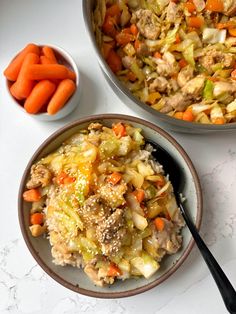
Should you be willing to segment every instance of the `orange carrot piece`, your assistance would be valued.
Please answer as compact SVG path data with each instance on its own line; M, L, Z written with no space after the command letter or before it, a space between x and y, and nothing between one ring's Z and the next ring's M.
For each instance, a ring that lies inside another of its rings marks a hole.
M232 71L231 74L232 79L236 80L236 69Z
M224 4L222 0L207 0L206 4L205 9L213 12L223 12L224 10Z
M31 93L24 103L24 107L27 112L31 114L36 114L48 101L54 92L56 88L55 84L48 80L42 80L36 84Z
M125 126L120 122L119 123L113 124L112 129L117 137L119 137L119 138L127 135Z
M114 17L108 16L105 19L105 20L102 26L102 30L104 33L105 34L113 38L115 38L115 37L118 32L115 26L116 25L116 21Z
M137 78L135 74L131 71L129 71L126 76L128 80L132 82L136 81Z
M192 12L196 11L196 6L191 2L189 1L185 3L184 6L188 11L190 13L194 13Z
M181 39L179 34L176 34L176 36L175 43L178 44L181 42Z
M132 194L133 194L139 203L140 203L144 200L145 196L144 190L140 189L136 189Z
M34 81L32 80L27 79L26 74L29 65L36 64L39 62L39 57L37 54L33 53L28 53L25 57L22 65L16 82L11 86L10 91L13 96L17 99L24 99L28 97L32 90L34 85Z
M157 230L159 231L163 231L164 227L165 227L165 223L163 219L159 217L158 217L156 218L155 218L154 222Z
M217 29L227 29L236 28L236 22L234 21L226 21L228 22L221 23L217 23L216 26Z
M123 175L118 172L113 172L112 174L107 177L107 181L113 185L115 185L121 180L122 176Z
M29 66L26 73L27 78L32 80L36 80L55 79L66 79L70 76L68 68L63 65L57 64L36 64Z
M66 103L68 100L72 95L76 89L76 85L75 84L72 80L68 79L65 79L60 82L54 94L49 102L47 109L48 114L52 115L57 113Z
M37 189L32 189L25 191L23 194L23 199L28 202L36 202L40 200L41 198L41 194L39 190Z
M57 64L51 59L50 59L47 57L43 55L41 56L40 57L40 63L43 64Z
M186 121L190 122L194 121L194 116L191 110L187 109L183 114L183 120Z
M57 64L58 63L53 50L51 47L45 46L42 49L42 51L43 55L47 57L48 59L52 60L54 64Z
M112 71L115 73L121 70L122 70L122 62L120 56L112 49L111 49L107 58L107 62Z
M136 25L134 24L133 23L130 27L130 31L132 35L133 34L134 36L138 36L137 35L139 31Z
M155 52L153 56L158 59L161 59L162 57L161 53L159 52Z
M106 15L109 16L116 16L121 14L121 12L120 8L118 4L115 4L106 9Z
M188 26L196 28L201 28L204 24L204 18L200 16L193 16L189 17L187 22L188 24Z
M107 276L112 277L116 277L122 275L122 271L120 269L116 264L112 263L109 266L107 274Z
M214 125L215 124L225 124L225 122L226 122L224 117L219 117L217 118L212 121Z
M30 216L30 221L31 225L35 225L36 224L41 225L43 223L44 219L44 215L41 213L35 213Z
M234 37L236 37L236 28L232 28L228 29L229 34Z
M174 115L175 118L182 120L183 118L183 112L176 112Z
M68 174L63 171L62 172L58 174L56 178L56 182L58 185L69 184L75 182L76 179L75 178L68 175Z
M105 60L107 60L109 54L111 49L113 48L111 44L109 43L105 43L105 41L102 45L102 54Z
M181 68L183 68L188 65L188 63L185 59L181 59L179 62L180 69Z
M134 43L134 47L136 51L137 50L140 48L141 43L137 38Z
M127 33L123 31L122 31L116 35L116 38L115 36L118 45L123 46L131 42L132 40L133 42L135 38L133 34Z
M23 62L26 55L30 52L34 53L38 55L40 54L40 50L38 46L34 44L28 44L23 50L19 52L19 53L8 66L4 71L4 74L7 79L11 81L16 81L21 68Z
M164 177L165 176L160 176L160 177L156 182L156 186L159 188L163 187L166 183L166 181Z
M76 76L75 72L68 69L68 79L75 81L76 80Z

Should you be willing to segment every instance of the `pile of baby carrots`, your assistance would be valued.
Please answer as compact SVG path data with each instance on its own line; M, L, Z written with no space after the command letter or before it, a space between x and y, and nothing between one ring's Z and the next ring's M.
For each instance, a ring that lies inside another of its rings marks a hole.
M52 115L57 113L61 109L76 90L76 85L75 83L76 77L75 73L68 68L64 64L59 64L52 48L47 46L40 47L34 44L30 43L22 50L19 53L8 66L4 71L4 75L11 83L10 88L10 92L14 98L23 103L25 109L28 113L33 114L41 112L45 109L48 114Z

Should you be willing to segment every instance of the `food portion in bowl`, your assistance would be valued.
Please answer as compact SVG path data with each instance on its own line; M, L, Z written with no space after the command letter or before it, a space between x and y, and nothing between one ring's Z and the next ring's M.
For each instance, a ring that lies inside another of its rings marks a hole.
M96 40L104 58L114 73L135 96L149 106L172 117L187 121L208 124L222 124L236 122L236 103L235 99L236 89L236 62L236 19L234 15L236 11L235 1L209 0L172 1L168 0L143 1L139 0L97 0L93 14L93 23Z
M36 114L46 112L50 115L54 115L65 106L67 102L74 93L76 89L76 75L62 57L57 55L53 48L46 46L39 46L35 44L28 44L24 49L19 52L17 56L13 59L4 71L4 74L8 81L9 91L16 101L24 108L27 113Z
M61 266L70 265L81 268L96 285L101 286L114 283L117 278L123 280L133 277L142 277L149 278L159 269L162 258L166 255L175 253L180 249L182 242L181 230L184 225L183 219L177 206L171 183L165 174L161 165L151 157L152 147L146 143L140 129L120 122L115 124L110 128L96 122L89 125L87 129L83 129L64 142L58 149L36 162L31 168L31 173L22 198L27 202L32 202L30 213L30 230L33 237L44 235L50 240L53 263Z

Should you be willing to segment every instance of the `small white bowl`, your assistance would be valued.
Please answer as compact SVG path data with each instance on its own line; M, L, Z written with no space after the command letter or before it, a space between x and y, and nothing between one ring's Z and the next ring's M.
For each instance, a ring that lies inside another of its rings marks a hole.
M6 79L6 85L9 96L13 99L16 106L22 112L38 120L43 121L54 121L63 118L71 113L77 107L79 100L81 92L81 80L79 71L75 62L69 53L62 48L58 46L49 44L45 44L43 45L38 45L41 49L44 45L52 48L59 63L67 66L71 70L75 72L76 78L76 89L74 93L67 102L62 109L60 109L55 115L50 115L46 112L34 114L30 114L26 112L21 102L14 98L11 94L9 89L12 83Z

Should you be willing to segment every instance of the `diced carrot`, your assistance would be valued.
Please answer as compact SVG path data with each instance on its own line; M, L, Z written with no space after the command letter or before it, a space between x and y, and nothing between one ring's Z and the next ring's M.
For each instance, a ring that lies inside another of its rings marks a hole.
M115 38L115 37L118 32L115 26L116 25L116 21L114 17L108 16L105 19L104 24L103 22L102 29L103 33L113 38Z
M229 34L234 37L236 37L236 28L232 28L228 29Z
M107 276L111 277L115 277L120 276L122 275L122 271L120 269L116 264L112 263L109 266L107 274Z
M226 122L224 117L219 117L215 119L211 122L214 124L225 124L225 122Z
M175 118L182 120L183 118L183 112L176 112L174 115Z
M53 61L52 63L56 64L58 63L53 50L51 47L45 46L42 49L42 51L43 55L47 57L49 59Z
M187 1L184 5L184 6L188 11L190 13L194 13L192 12L196 11L196 6L194 5L195 4L189 1Z
M162 57L161 53L157 51L158 52L155 52L153 56L158 59L161 59Z
M48 80L42 80L35 85L31 93L24 103L24 107L27 112L33 114L39 112L42 107L46 104L54 92L56 88L55 84Z
M70 176L66 173L63 170L62 172L58 174L55 180L58 185L69 184L75 182L76 179L75 178Z
M234 21L226 21L228 22L221 23L217 23L216 26L217 29L227 29L236 28L236 22Z
M165 227L165 223L163 219L159 217L158 217L156 218L155 218L154 222L157 230L159 231L163 231L164 227Z
M181 42L181 39L179 34L177 32L176 36L175 43L178 44Z
M144 200L145 196L144 190L140 189L136 189L132 194L133 194L139 203L140 203Z
M188 25L188 26L196 28L201 28L204 24L204 18L201 16L193 16L189 17L187 21Z
M115 185L121 180L122 176L123 175L118 172L113 172L112 174L107 177L107 181L113 185Z
M107 62L112 71L115 73L122 70L122 62L120 57L112 48L109 53L107 58Z
M219 78L217 77L210 76L212 77L207 77L207 79L213 82L215 82L219 81ZM232 75L232 72L231 73Z
M122 13L121 12L120 8L118 4L115 4L106 9L106 16L112 16L110 17L118 16Z
M131 33L135 36L137 36L138 32L139 32L137 26L134 24L133 23L130 27L130 29Z
M23 194L23 199L28 202L36 202L40 200L41 198L41 194L39 190L37 189L32 189L25 191Z
M34 81L27 79L25 74L29 65L36 64L39 62L39 57L37 54L33 53L28 53L25 57L19 73L16 82L11 86L10 91L13 96L17 99L24 99L28 97L32 90L34 85Z
M7 79L11 81L16 81L25 57L27 54L31 52L36 54L38 55L40 54L40 50L38 46L34 44L28 44L14 59L8 66L4 71L4 74Z
M36 225L34 224L41 225L43 223L44 219L44 215L41 213L35 213L30 216L30 221L31 225Z
M131 71L129 71L126 76L129 81L134 82L137 78L135 74Z
M134 47L136 51L140 48L141 43L137 38L134 43Z
M102 45L102 53L105 60L107 60L109 54L111 49L113 48L111 44L109 43L105 43L105 41Z
M224 4L222 0L207 0L206 4L205 9L213 12L223 12L224 10Z
M65 79L60 82L54 94L50 100L48 106L47 105L47 110L48 114L52 115L57 113L66 103L75 91L76 90L76 86L74 82L73 81L69 79Z
M56 79L65 79L70 78L73 72L73 79L74 77L74 72L70 71L66 66L59 64L34 64L29 66L28 65L25 75L28 79L33 80L37 80Z
M126 130L126 129L123 123L119 122L120 123L113 124L112 129L117 137L119 137L119 138L127 135Z
M185 59L181 59L179 62L180 69L181 68L183 68L188 65L188 63Z
M130 34L131 33L126 33L123 31L121 31L121 32L117 34L115 38L116 38L117 43L119 46L123 46L129 43L135 39L134 35Z
M166 183L166 181L164 177L165 176L160 176L160 177L156 182L156 186L159 188L163 187Z
M231 78L235 80L236 80L236 69L232 71L231 74Z
M151 92L148 96L147 102L151 104L152 105L154 105L155 104L157 100L161 98L161 96L159 92L153 92L152 94Z
M183 114L183 119L184 121L188 121L190 122L194 121L194 116L191 110L189 109L188 109L184 111Z

